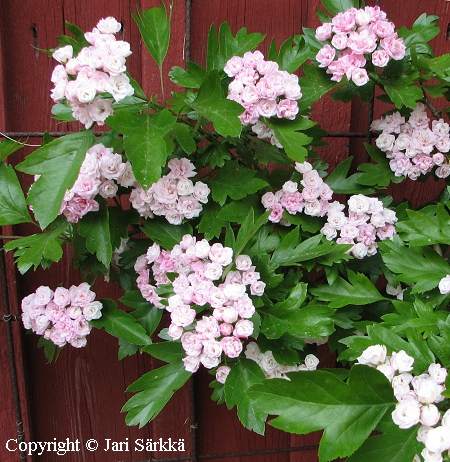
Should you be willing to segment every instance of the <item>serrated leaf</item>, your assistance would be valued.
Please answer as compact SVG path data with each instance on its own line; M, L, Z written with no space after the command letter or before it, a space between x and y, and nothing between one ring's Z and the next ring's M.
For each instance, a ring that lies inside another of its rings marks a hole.
M93 143L94 139L91 130L86 130L78 133L63 136L39 148L31 154L21 163L17 165L16 170L32 175L41 175L32 186L28 196L27 203L32 206L34 214L43 230L58 216L66 191L72 187L76 180L87 150Z
M16 174L12 166L6 164L2 162L0 164L0 226L18 224L20 223L33 222L28 210L23 192Z
M349 157L339 164L325 180L326 184L332 189L334 194L357 194L361 193L368 194L372 194L376 190L373 188L362 186L359 181L362 174L354 174L347 178L347 175L352 163L353 157Z
M131 356L136 353L138 352L139 348L136 344L131 344L122 339L119 339L119 343L118 358L119 360L123 360L126 357Z
M210 240L219 237L221 234L223 229L227 224L226 220L222 220L218 217L218 213L222 208L216 203L211 201L204 208L202 213L200 222L198 226L198 231L204 235L205 239Z
M243 112L243 108L239 103L227 99L224 95L220 77L218 71L214 70L207 75L198 92L197 98L191 103L191 107L197 111L202 116L213 123L215 129L220 135L225 136L238 137L242 129L242 124L238 116Z
M350 455L364 443L388 409L397 402L393 395L392 388L387 379L376 369L359 365L352 367L347 384L340 380L335 374L325 371L311 371L288 373L289 381L278 379L267 380L248 389L248 394L259 410L278 416L268 423L279 429L293 433L305 434L318 430L324 429L319 448L319 461L329 461Z
M157 416L171 398L176 390L180 389L187 381L190 377L191 373L185 371L183 363L180 359L180 361L166 365L147 373L130 386L128 390L133 389L140 388L141 391L127 401L123 407L121 412L127 412L126 421L127 425L139 425L140 429L148 422ZM139 387L135 386L139 383Z
M103 202L100 206L98 211L94 213L89 213L79 222L78 230L81 235L86 238L86 246L90 253L95 254L98 260L106 266L109 266L111 260L113 249L111 242L111 238L108 207Z
M302 91L302 98L298 101L300 112L305 111L310 108L312 104L316 102L337 85L336 82L330 80L330 76L324 69L304 64L302 68L305 76L300 78L299 80Z
M11 241L4 245L5 251L15 250L14 254L19 272L23 274L29 270L33 265L35 270L40 264L45 265L47 261L56 262L60 260L63 254L62 247L63 241L60 235L68 228L67 222L40 234L36 234Z
M237 161L227 161L224 166L210 183L213 199L221 205L225 204L227 197L229 197L234 200L239 200L267 186L267 183L263 180L255 177L256 171L245 168L239 165Z
M134 319L132 315L122 310L117 309L115 302L108 299L102 299L100 300L103 305L101 319L90 321L93 326L97 328L103 328L111 335L135 345L146 345L151 344L151 340L143 327Z
M237 32L234 38L229 25L226 21L219 26L219 30L217 35L213 24L211 25L208 36L208 43L206 61L206 68L208 72L215 70L222 70L229 59L234 56L242 56L245 52L253 50L265 37L262 33L252 33L248 34L246 27L242 28Z
M341 277L336 278L335 282L331 285L322 285L310 290L311 292L319 300L328 301L331 308L340 308L349 305L365 305L386 299L379 292L369 279L363 273L355 273L349 270L347 273L349 281L347 281Z
M413 84L414 80L418 76L414 75L402 75L394 79L382 79L383 88L398 109L405 107L414 109L417 105L417 101L424 97L421 89Z
M340 12L344 12L349 9L353 7L354 8L359 8L359 0L322 0L322 3L325 7L332 15L336 15Z
M144 233L155 242L162 246L163 248L168 250L172 249L174 245L179 244L182 238L186 234L192 234L192 227L187 223L180 225L173 225L169 223L163 218L156 218L146 222L141 228Z
M437 287L441 279L450 273L450 267L446 261L433 249L426 247L406 247L402 245L400 239L394 239L394 241L387 240L380 242L381 255L386 266L395 274L398 281L415 284L411 293L418 293L427 291Z
M1 142L0 143L0 161L1 161L5 160L8 156L15 152L24 147L24 144L20 143L16 141L10 140L5 140Z
M115 115L108 118L108 124L115 130L120 133L127 135L124 141L124 144L127 156L132 165L133 173L140 184L146 190L161 177L161 168L166 165L167 156L173 151L173 143L167 136L176 124L176 117L171 114L169 110L164 109L156 114L140 114L124 112L117 112Z
M188 155L195 151L197 147L196 142L192 135L190 128L186 124L176 123L171 132L171 133L175 138L183 150Z
M308 150L304 147L310 144L313 139L304 133L297 131L298 127L296 121L291 121L284 119L270 119L265 122L275 133L277 138L283 147L288 157L297 162L304 162L308 155Z
M401 462L413 460L415 455L420 454L424 445L417 440L417 430L416 425L408 429L401 429L393 424L391 429L383 434L372 436L366 440L360 448L352 455L346 459L346 462Z
M166 8L163 2L161 2L161 7L156 7L143 11L137 8L137 15L132 12L132 16L138 25L141 35L148 50L159 67L161 67L168 50L170 39L170 20L167 16Z
M404 39L405 44L407 48L411 48L414 45L419 45L428 42L439 34L440 28L435 26L439 18L440 17L433 15L428 16L424 12L414 23L411 30L409 30L404 26L398 29L398 36Z
M236 363L232 368L226 380L224 389L225 393L225 400L228 408L231 409L236 405L238 417L242 424L247 428L254 431L259 434L264 435L265 423L267 417L267 413L258 411L255 409L253 401L249 397L246 392L253 385L260 383L265 377L263 372L259 365L254 361L240 357Z

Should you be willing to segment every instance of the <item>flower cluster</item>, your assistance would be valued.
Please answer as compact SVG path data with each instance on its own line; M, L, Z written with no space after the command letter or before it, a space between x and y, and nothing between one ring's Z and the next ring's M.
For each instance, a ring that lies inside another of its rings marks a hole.
M64 98L72 109L72 114L74 118L84 124L86 128L90 128L95 122L99 125L103 125L106 118L113 113L112 100L104 97L109 94L116 102L133 95L134 91L126 74L126 58L131 54L129 42L116 40L115 35L121 28L121 24L111 17L99 20L96 28L89 32L85 33L85 39L92 45L84 48L74 57L72 45L66 45L55 50L52 57L60 63L54 68L51 79L54 84L51 94L53 100L60 103Z
M302 95L297 76L281 70L280 71L277 62L265 61L262 52L256 51L254 52L246 52L243 57L235 56L228 60L224 68L225 73L233 79L229 85L229 91L228 98L237 102L244 107L244 111L239 117L243 125L253 125L252 129L260 139L270 139L273 145L281 146L272 129L258 119L263 118L275 117L294 120L298 112L298 106L297 101Z
M210 190L205 183L198 181L194 184L190 178L196 176L195 167L187 158L173 158L167 163L170 170L169 174L163 176L146 191L141 186L137 186L130 194L130 200L133 207L145 218L153 218L153 215L164 216L169 223L176 225L181 224L183 219L190 219L198 216L202 210L202 205L207 203Z
M186 371L195 372L201 363L207 368L213 368L219 365L222 354L230 358L237 358L243 350L243 339L247 339L253 332L253 324L250 320L255 312L255 307L247 291L254 296L260 296L264 293L265 285L260 279L248 255L238 255L234 261L236 269L228 272L223 269L233 262L233 250L218 243L210 244L206 239L198 240L190 235L184 235L179 245L174 246L170 252L163 250L156 244L149 248L146 254L138 258L135 269L138 274L137 285L144 298L160 308L165 309L170 313L171 322L167 334L175 340L180 339L187 356L183 359ZM156 292L156 288L162 285L169 285L173 294L165 298L160 298ZM212 314L203 316L197 320L195 307L208 306L212 309ZM157 286L150 285L150 271L147 265L152 265L152 274ZM173 273L175 277L172 282L166 273Z
M78 286L72 286L68 289L61 287L56 288L55 292L46 286L41 286L33 293L24 298L21 303L22 313L22 319L24 326L39 335L43 335L45 339L49 340L59 347L63 346L67 343L77 348L84 347L87 342L87 336L91 330L90 321L101 317L102 304L95 300L95 294L87 283L83 283Z
M323 181L318 172L309 162L295 163L295 169L302 174L302 179L300 183L302 190L298 191L299 183L292 181L288 181L283 185L282 189L274 193L268 192L262 196L261 201L266 210L272 210L268 218L271 222L276 223L287 224L283 217L284 210L293 215L302 212L310 216L325 216L329 209L330 204L329 202L332 198L333 192L329 186Z
M448 371L438 364L434 363L429 366L427 372L417 376L411 374L413 367L414 359L403 351L393 352L391 357L387 356L387 351L385 345L375 345L366 349L358 359L358 363L378 368L388 379L392 385L394 394L398 401L395 409L392 413L392 419L399 428L406 429L421 423L417 438L425 447L421 454L425 461L442 461L441 453L450 449L450 411L446 411L442 417L436 404L444 400L442 394L445 390L445 383Z
M414 180L421 176L430 172L436 166L435 175L440 178L447 178L450 174L450 165L445 155L450 151L450 126L441 119L432 121L430 130L430 121L423 103L418 103L406 122L404 117L398 112L392 114L373 122L371 128L381 132L376 141L377 148L386 153L391 169L396 176L406 176Z
M87 152L79 173L78 177L71 189L67 190L60 210L60 214L64 214L68 221L76 224L78 220L90 211L98 211L99 205L95 198L98 195L106 199L114 197L116 195L119 186L126 187L130 187L137 184L129 162L123 162L120 154L114 153L112 148L106 148L103 144L99 143L91 147Z
M327 221L320 231L328 240L335 240L339 244L352 244L350 251L355 258L363 258L367 255L374 255L377 251L377 240L391 239L395 232L394 224L397 220L395 212L385 208L379 199L367 197L361 194L351 196L348 201L348 217L344 212L345 206L337 201L331 202L333 192L309 162L296 163L295 169L303 175L300 183L303 188L299 191L297 182L286 181L281 190L274 193L268 192L263 195L261 201L266 210L272 210L268 220L276 223L287 224L282 215L284 210L293 215L300 212L310 216L327 216Z
M327 73L332 74L331 80L340 82L344 75L358 86L365 85L369 80L369 76L365 68L366 62L366 55L371 55L371 61L374 66L382 68L386 66L390 59L399 60L405 56L405 47L403 39L398 37L393 23L387 20L386 15L378 6L372 7L368 6L363 9L351 8L334 16L330 22L325 23L316 29L316 40L329 42L321 48L315 57L319 63L319 67L327 68Z
M376 198L368 197L361 194L350 196L347 203L348 207L348 217L343 211L345 206L336 201L330 205L327 215L327 221L321 230L328 240L336 239L336 243L341 244L350 244L354 246L349 251L354 257L359 259L373 255L377 252L377 239L382 240L391 239L396 232L394 224L397 220L395 212L389 209L385 208L382 202Z
M247 358L256 362L261 368L267 378L280 378L289 380L285 374L289 372L316 370L319 363L319 359L315 355L307 354L304 360L304 364L289 366L284 364L282 365L277 362L273 356L272 351L268 350L263 353L260 350L259 346L254 342L249 342L244 353Z

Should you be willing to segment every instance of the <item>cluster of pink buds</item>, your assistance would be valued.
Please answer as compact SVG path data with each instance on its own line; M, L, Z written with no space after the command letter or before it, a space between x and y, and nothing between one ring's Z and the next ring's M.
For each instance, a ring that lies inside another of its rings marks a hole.
M234 270L229 270L233 261L233 250L218 243L211 244L205 239L197 241L192 235L185 235L179 244L170 251L163 250L156 244L149 248L146 254L137 259L135 269L138 274L137 285L144 298L160 308L165 309L170 313L171 322L167 334L175 340L180 339L186 354L184 359L185 369L190 372L195 372L201 364L210 369L219 366L223 354L229 358L237 358L243 350L243 341L253 334L253 323L251 319L255 312L255 307L249 295L256 296L263 295L265 286L248 255L238 255L234 260ZM160 285L170 285L173 294L165 298L158 297L156 290ZM211 314L203 314L201 319L197 319L198 306L210 310ZM150 266L153 278L155 285L150 284ZM167 273L175 275L172 282Z
M60 64L55 67L51 79L54 84L51 94L53 101L59 102L65 99L71 108L73 117L89 128L95 123L102 126L106 118L113 113L112 102L122 101L125 97L133 95L134 91L126 74L126 58L131 54L129 42L116 40L115 35L121 28L121 24L111 17L100 20L92 32L85 33L85 38L92 46L82 48L77 55L73 57L73 46L67 45L54 50L53 56Z
M119 186L126 187L130 187L135 185L136 181L129 162L123 162L120 154L114 153L112 148L107 148L102 144L99 143L91 147L87 152L76 181L71 189L67 190L60 210L60 214L64 214L69 222L76 223L87 213L91 211L98 211L99 205L95 198L98 195L106 199L114 197L117 193Z
M163 176L146 191L141 186L137 186L130 194L130 201L133 207L138 211L140 215L146 218L153 218L154 215L160 216L164 216L170 224L180 225L184 219L190 219L198 217L203 208L203 204L207 203L210 190L205 183L198 181L194 184L190 178L196 176L195 166L187 158L173 158L167 163L170 170L169 174Z
M353 81L358 86L364 85L370 80L365 67L368 54L373 65L381 68L386 66L390 59L399 60L403 58L406 50L403 39L399 38L396 33L394 24L386 19L386 14L377 6L372 7L368 6L363 9L351 8L334 16L330 22L325 23L316 29L316 40L329 42L321 48L316 56L319 66L327 69L327 73L332 74L331 80L340 82L345 74L349 81Z
M423 103L418 103L416 107L411 113L407 121L398 111L373 122L371 128L381 132L376 141L377 148L386 153L391 169L397 177L406 176L411 179L416 180L420 175L424 175L432 171L436 166L435 175L440 178L447 178L450 174L450 165L445 155L450 151L450 126L441 119L432 121L430 126L430 121Z
M246 52L243 57L235 56L228 60L224 69L225 73L233 79L229 85L228 99L234 100L244 107L244 112L239 116L243 125L250 125L260 139L270 139L273 145L281 146L274 133L267 125L260 121L260 117L265 118L275 117L294 120L298 112L297 100L302 96L301 89L296 75L280 70L276 62L265 61L262 52L257 51L253 52Z
M24 298L21 304L23 325L27 328L49 340L59 347L63 346L67 343L77 348L84 347L87 342L87 336L90 332L92 327L88 322L101 317L102 304L95 300L96 295L87 283L83 283L78 286L72 286L68 289L61 287L56 288L55 292L46 286L41 286L33 293Z
M383 345L374 345L367 348L358 359L358 363L367 365L376 368L385 375L391 383L396 398L398 402L392 416L394 423L402 429L406 429L421 423L418 433L417 440L425 445L421 455L426 462L443 461L441 453L450 449L450 411L448 410L442 415L436 404L444 400L445 383L448 373L447 369L436 363L431 364L425 373L415 376L410 372L413 370L414 358L408 355L405 351L393 352L391 356L387 356L387 348ZM414 460L420 461L419 455Z

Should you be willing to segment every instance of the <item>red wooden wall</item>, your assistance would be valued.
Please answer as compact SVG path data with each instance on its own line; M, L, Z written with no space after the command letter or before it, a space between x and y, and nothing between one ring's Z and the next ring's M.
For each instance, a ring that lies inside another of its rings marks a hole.
M124 393L126 387L154 365L148 357L136 355L121 362L117 361L117 341L94 329L84 350L65 347L56 364L47 364L34 336L24 336L23 327L12 322L26 441L80 440L80 451L66 454L64 461L95 461L102 462L160 460L198 460L218 460L258 462L306 462L317 460L315 449L319 436L293 436L268 428L265 438L241 428L234 412L210 402L209 375L203 372L189 385L180 391L155 421L140 429L126 426L120 410L129 396ZM55 62L36 49L49 49L56 46L56 36L66 33L64 21L68 20L84 30L92 29L100 17L113 16L123 23L123 38L131 43L133 54L128 60L128 69L147 94L159 93L157 70L141 41L129 11L136 11L136 2L143 9L159 5L158 0L51 0L0 0L0 132L34 132L71 130L76 127L51 120L50 77ZM242 27L267 34L267 40L260 49L266 53L271 38L276 38L278 44L291 35L301 32L302 27L318 27L315 9L321 4L318 0L175 0L171 49L165 67L166 72L174 65L184 66L184 42L190 43L190 59L201 63L205 61L206 38L210 24L227 20L234 32ZM55 287L59 282L66 286L81 282L79 274L71 268L70 255L47 271L39 270L18 278L12 266L11 256L7 255L9 296L12 314L19 314L18 300L43 284ZM421 0L397 1L381 0L380 4L397 26L409 26L423 12L440 16L441 34L434 41L437 53L450 52L450 41L446 40L447 27L450 21L450 1L430 0L425 5ZM0 461L10 462L19 460L18 452L8 452L5 447L6 440L17 437L6 341L6 323L0 321L0 391ZM314 119L330 132L367 131L367 107L359 102L345 105L327 99L318 103L314 109ZM360 141L336 138L321 152L332 167L351 154L364 160ZM131 450L136 438L169 439L184 438L185 452L142 452ZM408 194L417 203L424 203L430 195L431 184L419 186L410 182L393 192L398 197ZM130 451L110 452L85 450L84 445L91 438L96 438L104 448L105 440L130 442ZM120 296L120 289L104 285L96 292L112 298ZM13 229L3 229L3 233L22 235L36 231L27 226L18 226ZM45 462L61 461L61 456L48 452L34 459ZM28 148L10 160L17 163L34 148ZM195 404L195 420L191 420L190 397ZM27 143L40 144L41 138L30 138ZM211 455L241 453L218 458ZM324 363L333 362L324 355ZM382 109L376 107L376 116Z

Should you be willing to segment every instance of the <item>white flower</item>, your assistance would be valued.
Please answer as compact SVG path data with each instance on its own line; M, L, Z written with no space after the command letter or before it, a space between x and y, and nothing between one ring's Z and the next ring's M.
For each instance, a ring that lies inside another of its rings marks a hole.
M411 427L419 423L420 413L420 403L415 399L411 397L404 400L398 403L395 409L392 413L392 418L395 424L399 426L400 429L406 429Z
M316 356L312 354L308 354L305 358L304 363L308 370L316 370L319 363L319 359Z
M446 450L450 449L450 428L446 426L441 426L430 429L426 437L425 446L428 451L435 453L440 453Z
M373 345L364 350L361 356L357 358L358 364L362 364L372 366L376 366L380 364L385 362L386 358L387 352L386 346L382 345Z
M450 275L446 275L445 277L441 279L438 286L441 294L449 294L450 292Z
M401 350L401 351L393 353L391 359L391 364L394 369L398 370L399 373L410 372L413 368L414 358L408 355L405 351Z

